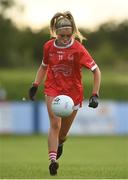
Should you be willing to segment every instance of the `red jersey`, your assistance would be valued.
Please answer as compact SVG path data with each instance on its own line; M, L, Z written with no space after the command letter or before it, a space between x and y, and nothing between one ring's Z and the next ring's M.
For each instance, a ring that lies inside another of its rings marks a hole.
M81 43L80 43L76 40L72 39L71 43L65 47L61 47L56 45L55 43L55 39L52 39L45 43L43 50L43 56L42 65L47 66L48 66L47 75L46 81L45 82L44 91L46 95L53 96L62 95L66 95L70 96L73 100L75 105L80 104L82 103L83 97L83 90L81 78L81 71L83 66L93 71L97 66L95 62L91 56Z

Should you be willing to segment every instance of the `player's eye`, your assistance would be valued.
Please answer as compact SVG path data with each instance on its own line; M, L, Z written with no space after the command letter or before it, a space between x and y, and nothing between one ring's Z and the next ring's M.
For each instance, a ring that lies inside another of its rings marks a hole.
M60 34L58 35L62 38L66 37L69 38L73 35L71 34Z

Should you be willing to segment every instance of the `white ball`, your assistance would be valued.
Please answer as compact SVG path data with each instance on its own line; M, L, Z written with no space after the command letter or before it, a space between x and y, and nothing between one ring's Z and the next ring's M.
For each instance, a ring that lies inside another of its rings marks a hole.
M70 97L66 95L61 95L57 96L53 99L52 104L52 110L55 114L56 116L65 117L69 116L73 111L74 103L71 97Z

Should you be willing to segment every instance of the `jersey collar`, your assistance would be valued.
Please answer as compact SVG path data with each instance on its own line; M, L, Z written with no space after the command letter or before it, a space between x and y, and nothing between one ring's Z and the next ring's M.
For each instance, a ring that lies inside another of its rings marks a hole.
M64 49L72 46L74 42L74 38L73 37L71 41L68 45L64 46L57 46L55 42L57 40L54 40L54 45L57 49L58 48Z

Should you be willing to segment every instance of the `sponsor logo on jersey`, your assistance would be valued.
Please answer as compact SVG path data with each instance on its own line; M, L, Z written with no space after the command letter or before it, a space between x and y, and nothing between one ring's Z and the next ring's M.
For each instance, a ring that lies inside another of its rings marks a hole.
M52 69L54 73L56 78L58 75L59 74L61 73L65 76L70 76L72 73L72 68L70 66L63 64L57 64L59 65L54 65L52 68Z

